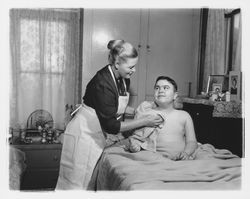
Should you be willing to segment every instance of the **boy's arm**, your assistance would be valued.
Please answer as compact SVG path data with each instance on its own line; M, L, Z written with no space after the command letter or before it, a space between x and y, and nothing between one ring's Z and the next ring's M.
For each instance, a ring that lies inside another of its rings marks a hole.
M186 115L185 130L186 146L185 145L184 153L185 153L189 156L193 154L196 149L198 145L197 146L197 142L195 134L193 122L191 117L186 111Z

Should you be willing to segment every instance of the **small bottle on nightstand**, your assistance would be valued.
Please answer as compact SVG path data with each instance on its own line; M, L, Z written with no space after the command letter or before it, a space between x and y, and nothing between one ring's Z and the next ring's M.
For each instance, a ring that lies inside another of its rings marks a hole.
M226 102L230 102L230 92L228 90L226 93Z

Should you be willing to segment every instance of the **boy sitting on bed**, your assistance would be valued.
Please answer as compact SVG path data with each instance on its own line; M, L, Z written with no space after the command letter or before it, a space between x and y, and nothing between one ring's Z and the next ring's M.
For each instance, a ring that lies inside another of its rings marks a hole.
M159 152L164 156L173 160L185 160L192 159L192 155L196 149L198 145L196 140L192 118L187 112L182 110L178 110L174 108L174 101L177 97L177 86L176 82L172 79L165 76L161 76L157 78L154 88L154 102L150 102L146 101L141 104L137 109L136 117L142 117L148 114L157 114L161 116L164 120L163 124L159 126L154 128L150 127L146 127L141 129L136 130L133 135L129 139L130 143L128 147L131 152L137 152L143 149L152 151Z

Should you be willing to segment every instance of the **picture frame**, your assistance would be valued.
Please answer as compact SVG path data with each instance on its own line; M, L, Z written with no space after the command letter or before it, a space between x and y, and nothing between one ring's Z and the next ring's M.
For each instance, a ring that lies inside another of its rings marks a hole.
M220 91L222 92L226 92L228 89L228 76L224 75L209 75L208 78L207 86L206 91L206 93L209 93L214 91L214 89L213 85L218 88L218 86L220 87Z
M233 101L240 101L241 99L241 72L239 71L230 71L229 74L229 89L228 89L230 93L230 100Z
M220 83L213 83L212 86L212 91L214 92L218 92L216 93L221 92L222 92L222 84Z

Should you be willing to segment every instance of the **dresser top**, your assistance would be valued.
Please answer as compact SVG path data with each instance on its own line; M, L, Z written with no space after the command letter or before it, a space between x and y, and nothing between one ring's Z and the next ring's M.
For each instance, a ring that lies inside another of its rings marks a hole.
M30 150L28 149L37 150L41 150L50 149L52 150L57 149L61 150L62 148L62 144L37 144L39 143L35 144L37 143L33 144L34 143L30 144L23 144L13 143L15 144L11 144L11 146L19 149L23 149Z
M242 111L242 102L240 101L232 101L228 102L224 101L213 101L206 99L190 98L186 98L184 97L179 100L183 103L200 104L214 106L213 115L213 117L218 117L237 118L243 118Z

